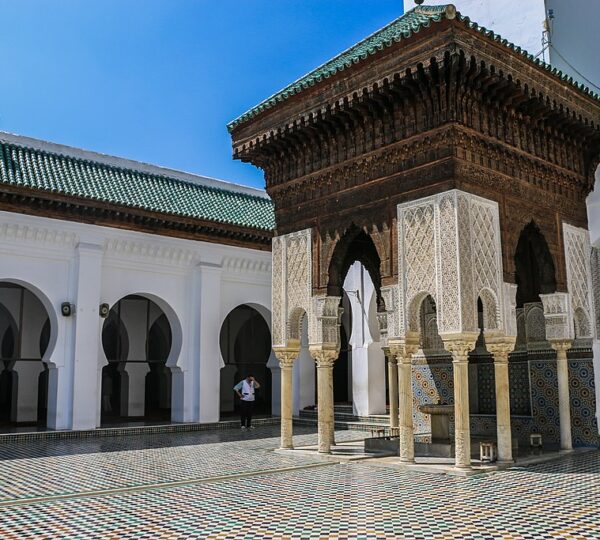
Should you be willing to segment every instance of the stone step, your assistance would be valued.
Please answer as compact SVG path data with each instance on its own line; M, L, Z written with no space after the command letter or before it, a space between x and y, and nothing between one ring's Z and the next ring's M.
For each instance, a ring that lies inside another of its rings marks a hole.
M362 425L378 427L379 426L385 426L389 425L389 415L373 415L366 417L358 417L351 414L353 413L339 412L336 407L335 414L335 423L350 423L354 425ZM303 410L299 412L299 418L308 420L317 421L318 417L318 411L314 410Z

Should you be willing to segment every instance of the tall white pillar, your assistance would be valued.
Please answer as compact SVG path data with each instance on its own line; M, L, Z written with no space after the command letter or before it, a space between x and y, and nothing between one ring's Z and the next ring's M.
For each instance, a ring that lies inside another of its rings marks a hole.
M74 316L75 326L73 354L73 377L72 381L73 409L72 430L92 429L98 426L100 401L101 369L99 369L99 352L101 348L101 331L103 320L99 315L99 307L101 300L102 266L103 248L99 245L81 243L76 247L76 275L75 312Z
M221 355L219 342L221 319L221 280L222 270L221 265L210 262L202 262L196 268L199 290L199 314L198 327L191 329L199 335L199 353L196 357L199 363L198 380L199 387L198 408L198 420L203 423L215 422L219 420L220 397L219 393L220 383L220 361Z
M132 417L141 417L145 415L145 384L146 376L150 370L148 362L126 362L124 370L127 374L128 387L127 412L127 416Z
M352 348L352 398L354 414L358 416L368 416L374 414L386 414L385 393L380 391L385 382L385 357L379 342L377 311L376 303L373 301L376 291L370 276L368 272L360 262L355 262L349 269L344 282L344 288L350 305L352 317L352 326L349 343Z
M17 385L13 387L13 406L11 412L11 420L19 423L26 422L36 422L38 419L38 405L39 375L44 369L42 362L37 360L33 361L16 361L12 370L17 374Z

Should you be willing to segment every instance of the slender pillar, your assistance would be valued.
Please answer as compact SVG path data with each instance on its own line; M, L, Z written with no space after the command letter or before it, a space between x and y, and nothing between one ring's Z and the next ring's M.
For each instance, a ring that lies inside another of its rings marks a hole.
M293 449L293 421L292 417L293 409L293 366L294 360L299 356L299 351L276 351L276 355L279 361L281 381L281 449Z
M453 354L454 390L455 426L455 467L461 469L471 469L471 463L470 427L469 406L468 361L468 353L474 348L475 340L458 339L445 341L445 346Z
M398 366L397 357L390 353L389 349L385 349L385 354L388 361L388 375L389 397L390 428L399 428L399 404L398 381Z
M412 356L418 347L414 346L409 347L404 344L403 345L391 347L392 353L396 356L398 379L399 415L399 427L400 443L399 453L401 462L408 463L414 462L414 440L413 417L412 367Z
M551 344L557 353L557 371L558 383L559 405L560 437L560 442L561 450L567 451L572 449L571 421L570 408L569 381L567 352L573 343L569 340L564 341L552 341Z
M318 417L318 452L327 454L331 452L334 435L333 384L333 370L334 362L340 351L334 350L312 349L311 354L316 361L317 369L317 375L318 401L317 405Z
M498 458L500 462L508 463L513 461L512 448L512 437L510 413L510 400L509 377L508 355L514 349L514 340L511 342L493 344L488 344L488 349L494 358L495 386Z

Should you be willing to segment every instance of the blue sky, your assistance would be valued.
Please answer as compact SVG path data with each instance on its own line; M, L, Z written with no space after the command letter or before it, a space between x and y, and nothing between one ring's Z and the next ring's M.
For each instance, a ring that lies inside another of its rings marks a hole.
M282 87L402 14L402 0L0 0L2 27L0 34L0 57L2 61L0 80L0 130L11 132L260 187L264 184L261 171L231 159L230 139L225 124Z

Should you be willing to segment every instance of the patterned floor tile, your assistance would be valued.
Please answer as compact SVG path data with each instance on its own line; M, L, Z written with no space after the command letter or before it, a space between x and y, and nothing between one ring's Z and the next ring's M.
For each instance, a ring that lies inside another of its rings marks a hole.
M134 449L82 454L75 453L15 459L0 461L1 492L10 495L3 482L19 480L23 492L50 494L71 489L81 492L86 485L125 486L143 480L193 479L199 474L218 476L235 470L256 471L254 476L229 478L209 483L197 483L157 489L147 486L133 492L74 497L33 503L23 500L9 507L0 502L0 538L8 540L25 539L67 540L78 539L221 539L242 540L275 539L378 539L391 538L416 540L493 539L535 540L554 539L600 539L600 452L570 455L552 462L469 478L400 471L396 468L359 462L273 472L283 461L302 467L311 457L273 454L277 441L267 429L263 437L219 442L201 442L172 447L138 448L143 443L130 441ZM315 433L304 433L296 438L299 445L315 441ZM73 474L55 476L53 467L70 467ZM11 469L12 464L27 461L32 470L23 467ZM356 434L340 432L338 438L351 438ZM35 485L28 491L22 478Z

